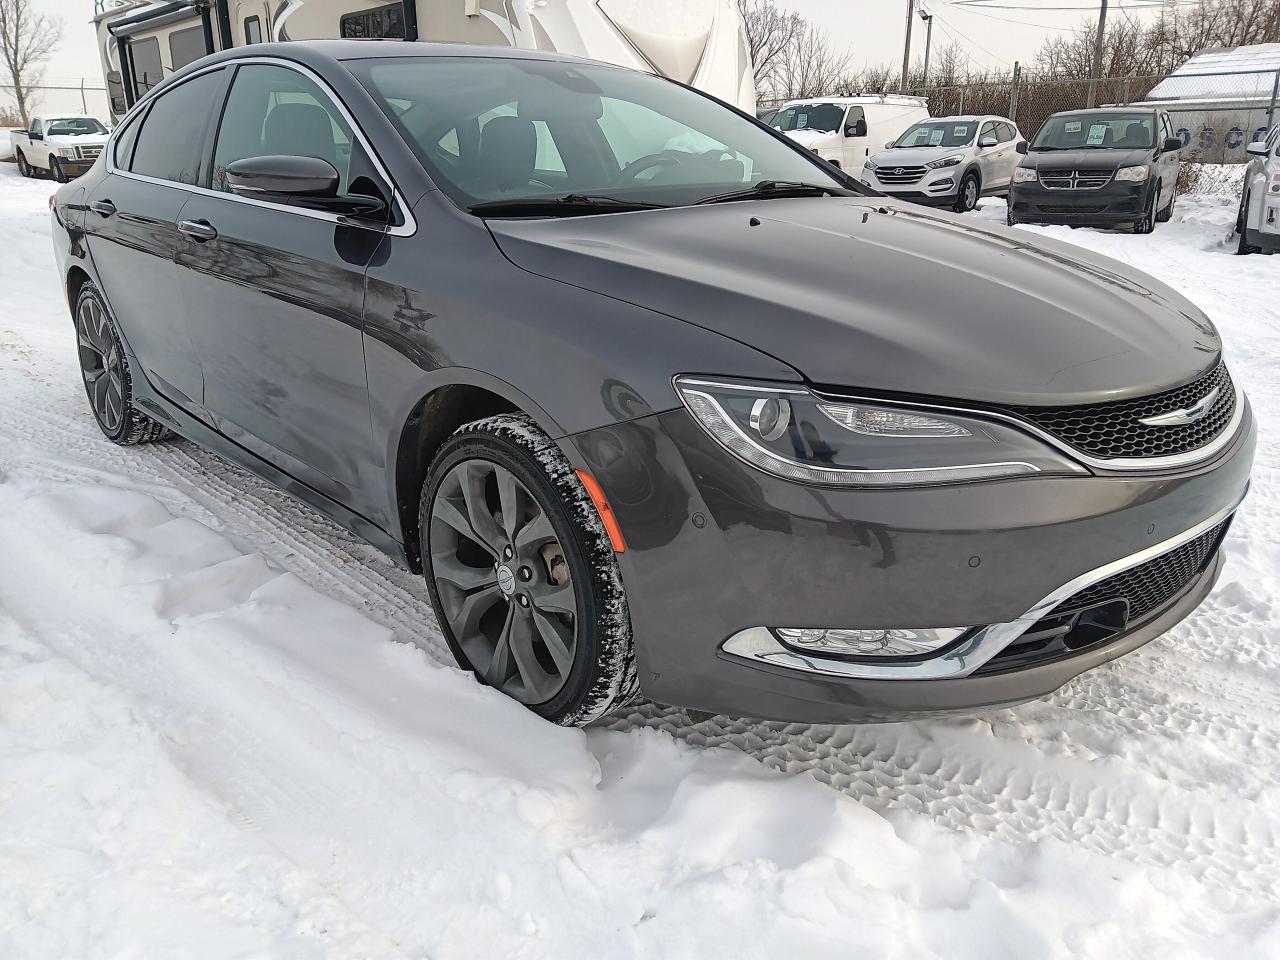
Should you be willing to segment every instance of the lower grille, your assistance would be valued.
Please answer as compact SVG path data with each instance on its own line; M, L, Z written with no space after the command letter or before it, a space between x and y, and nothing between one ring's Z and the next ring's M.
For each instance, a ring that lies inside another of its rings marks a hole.
M926 166L901 166L899 167L881 167L876 169L875 173L878 180L885 184L914 184L922 180L926 172Z
M1106 204L1101 205L1037 205L1037 210L1043 213L1055 215L1090 214L1100 213L1106 210Z

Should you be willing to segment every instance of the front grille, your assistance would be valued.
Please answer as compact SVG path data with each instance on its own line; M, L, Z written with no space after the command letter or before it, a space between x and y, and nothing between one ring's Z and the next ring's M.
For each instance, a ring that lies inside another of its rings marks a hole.
M80 146L76 147L76 151L78 159L95 159L101 154L103 147L99 145L94 146Z
M1122 571L1076 593L1062 601L980 669L977 674L992 673L1029 666L1077 653L1105 642L1140 625L1183 594L1208 567L1232 520L1228 518L1197 537L1155 558Z
M896 167L878 167L875 172L878 180L885 184L914 184L923 179L927 168L923 166L898 166Z
M1068 169L1066 170L1040 170L1038 174L1040 184L1047 189L1098 189L1109 183L1113 174L1109 169Z
M1055 407L1021 407L1012 411L1083 453L1101 459L1166 457L1192 452L1210 442L1227 427L1235 410L1235 389L1225 365L1220 363L1214 370L1192 382L1162 393L1130 400L1099 404ZM1207 413L1191 423L1174 425L1147 425L1139 420L1193 407L1216 388L1219 392Z

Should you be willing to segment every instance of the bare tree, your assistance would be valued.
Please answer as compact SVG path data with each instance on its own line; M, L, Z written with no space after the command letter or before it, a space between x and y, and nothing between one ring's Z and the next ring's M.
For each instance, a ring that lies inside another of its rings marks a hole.
M62 25L60 20L34 12L31 0L0 0L0 62L10 76L18 111L24 126L30 125L29 107L33 106L31 91L42 79L45 63L61 39Z
M754 78L757 89L762 89L771 85L770 80L777 68L779 58L805 28L805 21L798 13L781 11L772 0L738 0L738 9L744 25L748 48L754 68Z
M779 99L796 99L828 95L836 90L847 72L849 53L836 51L828 42L825 33L806 21L801 20L802 27L793 41L784 48L775 60L776 67L766 79L773 96Z

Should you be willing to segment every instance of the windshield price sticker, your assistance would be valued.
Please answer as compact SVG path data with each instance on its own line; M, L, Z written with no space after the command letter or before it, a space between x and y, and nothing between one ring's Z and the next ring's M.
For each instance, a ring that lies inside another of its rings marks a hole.
M930 131L929 142L931 146L937 146L941 144L945 131L942 129L934 129Z
M1064 129L1066 133L1079 133L1081 129L1081 121L1066 121Z
M1086 144L1090 146L1102 146L1108 129L1108 124L1104 123L1091 125L1086 139Z

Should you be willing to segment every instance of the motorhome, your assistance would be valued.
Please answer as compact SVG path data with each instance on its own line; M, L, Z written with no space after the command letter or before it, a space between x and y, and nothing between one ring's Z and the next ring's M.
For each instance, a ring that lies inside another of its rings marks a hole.
M502 45L581 56L665 76L699 89L753 114L756 100L751 59L735 0L393 0L96 0L95 24L112 113L116 119L165 76L213 51L268 41L333 38L386 38Z

